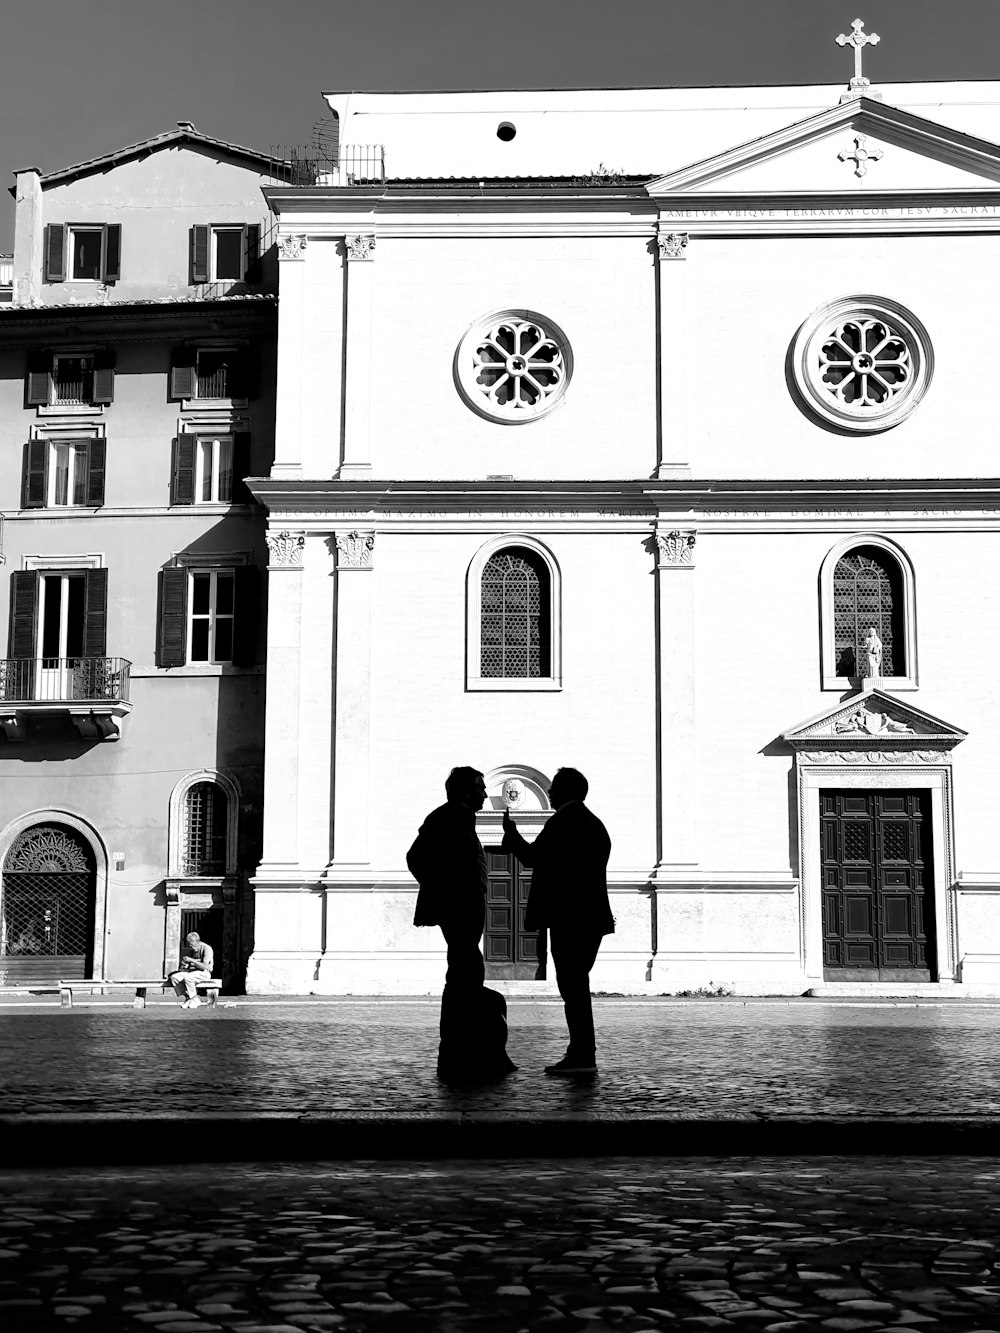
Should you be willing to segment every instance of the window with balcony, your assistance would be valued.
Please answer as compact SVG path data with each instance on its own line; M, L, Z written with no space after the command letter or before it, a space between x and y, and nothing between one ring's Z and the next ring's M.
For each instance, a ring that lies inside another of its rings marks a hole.
M245 400L256 396L256 359L253 349L245 347L199 347L184 346L175 349L172 358L170 377L170 395L172 399L191 400Z
M119 280L121 273L122 228L120 224L63 224L47 224L44 237L44 281L49 282L76 281L100 283L113 283Z
M160 666L250 666L257 658L259 622L256 569L248 564L224 564L221 557L217 564L209 558L169 566L161 571L160 612L157 661Z
M106 441L101 437L75 439L39 437L25 444L22 486L22 507L26 509L58 507L98 507L104 505Z
M192 227L190 235L191 279L193 284L216 282L259 281L259 257L261 228L259 224L207 224Z
M41 350L29 354L26 390L26 405L73 411L78 408L109 405L114 401L115 359L112 349L102 349L94 351L56 352Z
M177 437L174 447L171 504L179 505L250 503L252 497L243 482L250 469L250 432L236 432L232 434L216 434L212 432L190 432Z

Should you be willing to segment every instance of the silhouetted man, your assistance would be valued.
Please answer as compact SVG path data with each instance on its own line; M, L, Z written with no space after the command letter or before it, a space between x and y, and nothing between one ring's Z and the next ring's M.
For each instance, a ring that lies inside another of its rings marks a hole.
M484 988L485 967L479 944L485 926L486 856L476 832L475 815L487 798L484 774L470 767L454 767L445 782L447 802L429 813L407 855L407 866L419 885L414 926L440 926L447 945L447 970L442 1002L438 1071L444 1078L488 1078L501 1076L515 1068L506 1056L506 1006L502 995Z
M548 789L553 812L533 843L526 842L505 810L503 846L533 871L524 923L527 930L549 929L549 947L569 1031L569 1046L564 1059L544 1069L550 1075L596 1074L595 1038L589 979L603 936L615 930L608 897L606 871L612 844L604 824L583 804L589 788L586 778L574 768L558 769Z

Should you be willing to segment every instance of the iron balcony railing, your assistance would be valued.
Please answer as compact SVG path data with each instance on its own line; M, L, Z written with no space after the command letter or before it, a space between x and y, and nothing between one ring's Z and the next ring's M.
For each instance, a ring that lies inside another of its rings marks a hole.
M385 183L384 144L345 144L336 149L328 148L319 145L300 147L278 147L271 150L270 178L277 183L296 186L326 185L337 186Z
M128 703L131 662L123 658L79 657L72 658L0 659L0 702L8 704L27 702L56 703Z

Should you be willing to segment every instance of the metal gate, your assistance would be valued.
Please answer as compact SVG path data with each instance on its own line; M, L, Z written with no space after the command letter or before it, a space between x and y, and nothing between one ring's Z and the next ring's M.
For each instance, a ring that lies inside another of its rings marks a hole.
M96 875L91 849L72 829L53 824L34 826L17 836L5 860L0 898L0 984L28 984L45 980L93 977L93 954Z

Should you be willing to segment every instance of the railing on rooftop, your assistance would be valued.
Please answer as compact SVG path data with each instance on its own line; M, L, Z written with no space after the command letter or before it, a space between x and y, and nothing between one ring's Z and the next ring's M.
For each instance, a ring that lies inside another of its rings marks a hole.
M385 179L384 144L344 144L335 152L319 146L280 146L271 148L270 178L277 183L295 186L327 185L340 186L383 183Z

